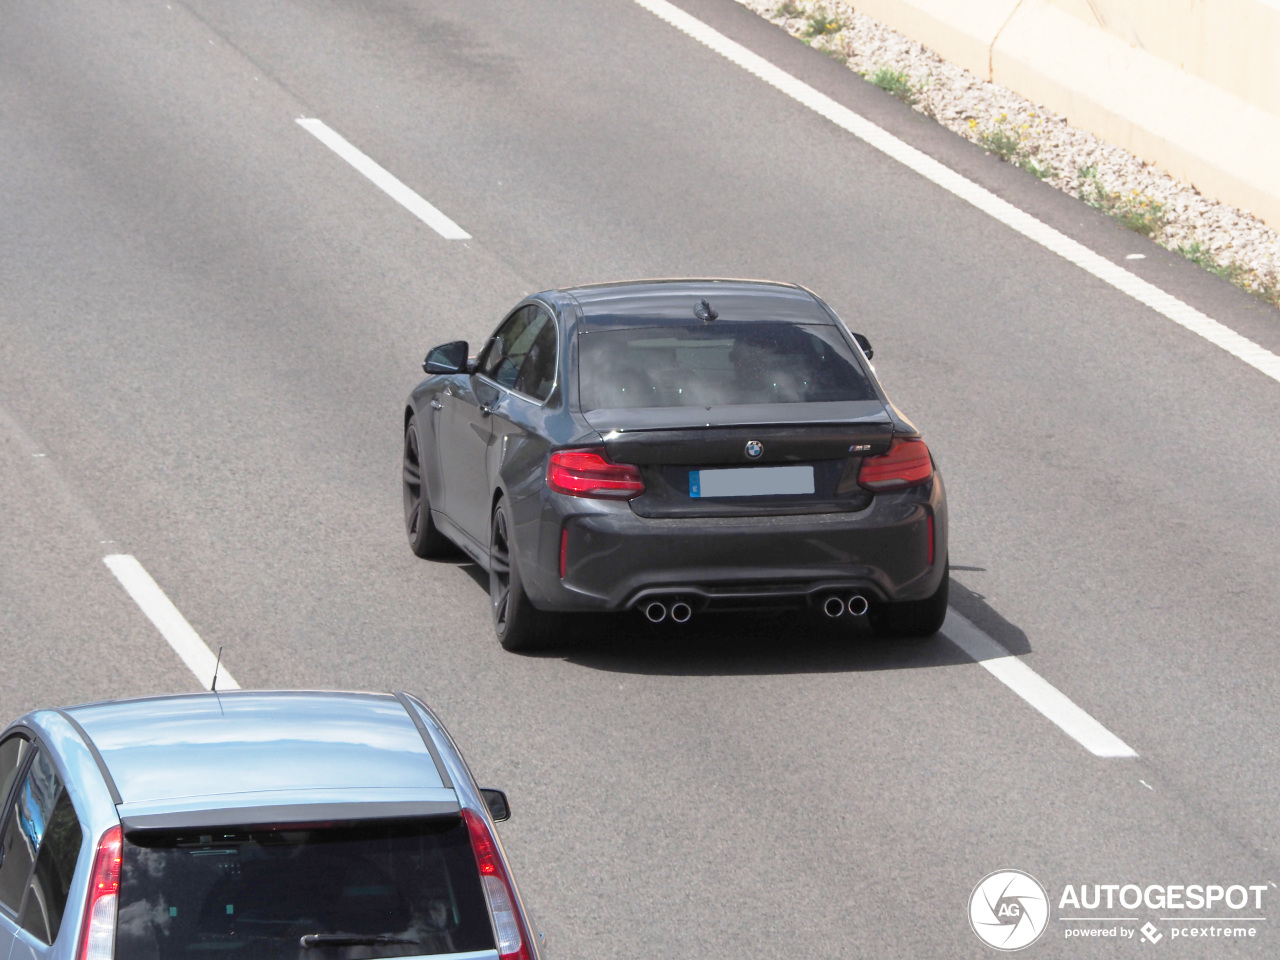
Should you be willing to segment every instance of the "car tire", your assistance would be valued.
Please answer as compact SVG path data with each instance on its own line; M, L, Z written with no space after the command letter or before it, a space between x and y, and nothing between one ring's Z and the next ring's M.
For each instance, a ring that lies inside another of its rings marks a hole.
M524 590L517 563L511 548L510 525L504 504L500 500L492 515L490 545L490 594L493 623L496 636L503 648L512 652L526 652L538 648L547 642L553 621L553 616L534 607Z
M423 476L419 439L416 427L416 417L411 416L405 430L402 480L406 530L410 547L416 556L426 559L438 559L455 555L457 548L436 526L432 518L430 504Z
M874 633L887 638L923 638L931 636L940 630L944 622L948 605L949 585L949 565L948 561L942 580L934 594L924 600L892 603L882 602L873 604L870 611L871 626Z

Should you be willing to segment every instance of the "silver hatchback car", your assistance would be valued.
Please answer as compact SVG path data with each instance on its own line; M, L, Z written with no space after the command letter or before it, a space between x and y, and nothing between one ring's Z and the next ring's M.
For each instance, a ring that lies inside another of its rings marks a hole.
M478 788L451 737L426 705L408 695L294 692L228 692L116 701L29 713L0 733L0 960L371 960L426 956L451 960L538 960L538 946L493 825L508 815L505 794Z

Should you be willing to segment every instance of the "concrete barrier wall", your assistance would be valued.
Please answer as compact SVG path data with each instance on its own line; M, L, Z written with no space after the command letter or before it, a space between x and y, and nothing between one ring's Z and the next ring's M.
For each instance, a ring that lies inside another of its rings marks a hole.
M1088 25L1098 27L1132 47L1147 52L1280 117L1280 0L1129 0L1051 0L1057 6Z
M861 0L856 7L957 63L1067 117L1069 121L1194 185L1204 194L1242 208L1280 229L1280 0Z

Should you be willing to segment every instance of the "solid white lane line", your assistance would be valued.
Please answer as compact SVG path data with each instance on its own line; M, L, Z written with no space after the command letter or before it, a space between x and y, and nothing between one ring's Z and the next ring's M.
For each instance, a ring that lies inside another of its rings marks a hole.
M1002 646L953 609L949 608L942 630L943 634L1020 697L1096 756L1108 758L1136 758L1137 753L1099 722Z
M115 554L104 557L103 561L205 689L209 689L213 678L217 658L136 558L130 555ZM217 669L218 689L239 689L239 685L223 664Z
M726 58L937 185L1183 327L1223 349L1273 379L1280 382L1280 357L1110 261L971 181L806 84L665 0L635 0L639 5Z
M457 224L319 119L301 118L296 122L327 146L391 197L446 239L471 239L470 235Z

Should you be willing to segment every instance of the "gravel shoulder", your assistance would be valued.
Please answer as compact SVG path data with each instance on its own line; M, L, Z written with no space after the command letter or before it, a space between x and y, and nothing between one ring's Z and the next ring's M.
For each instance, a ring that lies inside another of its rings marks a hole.
M737 0L745 6L848 67L952 131L1057 188L1110 215L1122 224L1280 308L1280 234L1247 212L1202 196L1196 189L1123 150L1069 124L1066 119L1000 85L982 79L839 0L823 3L765 0Z

